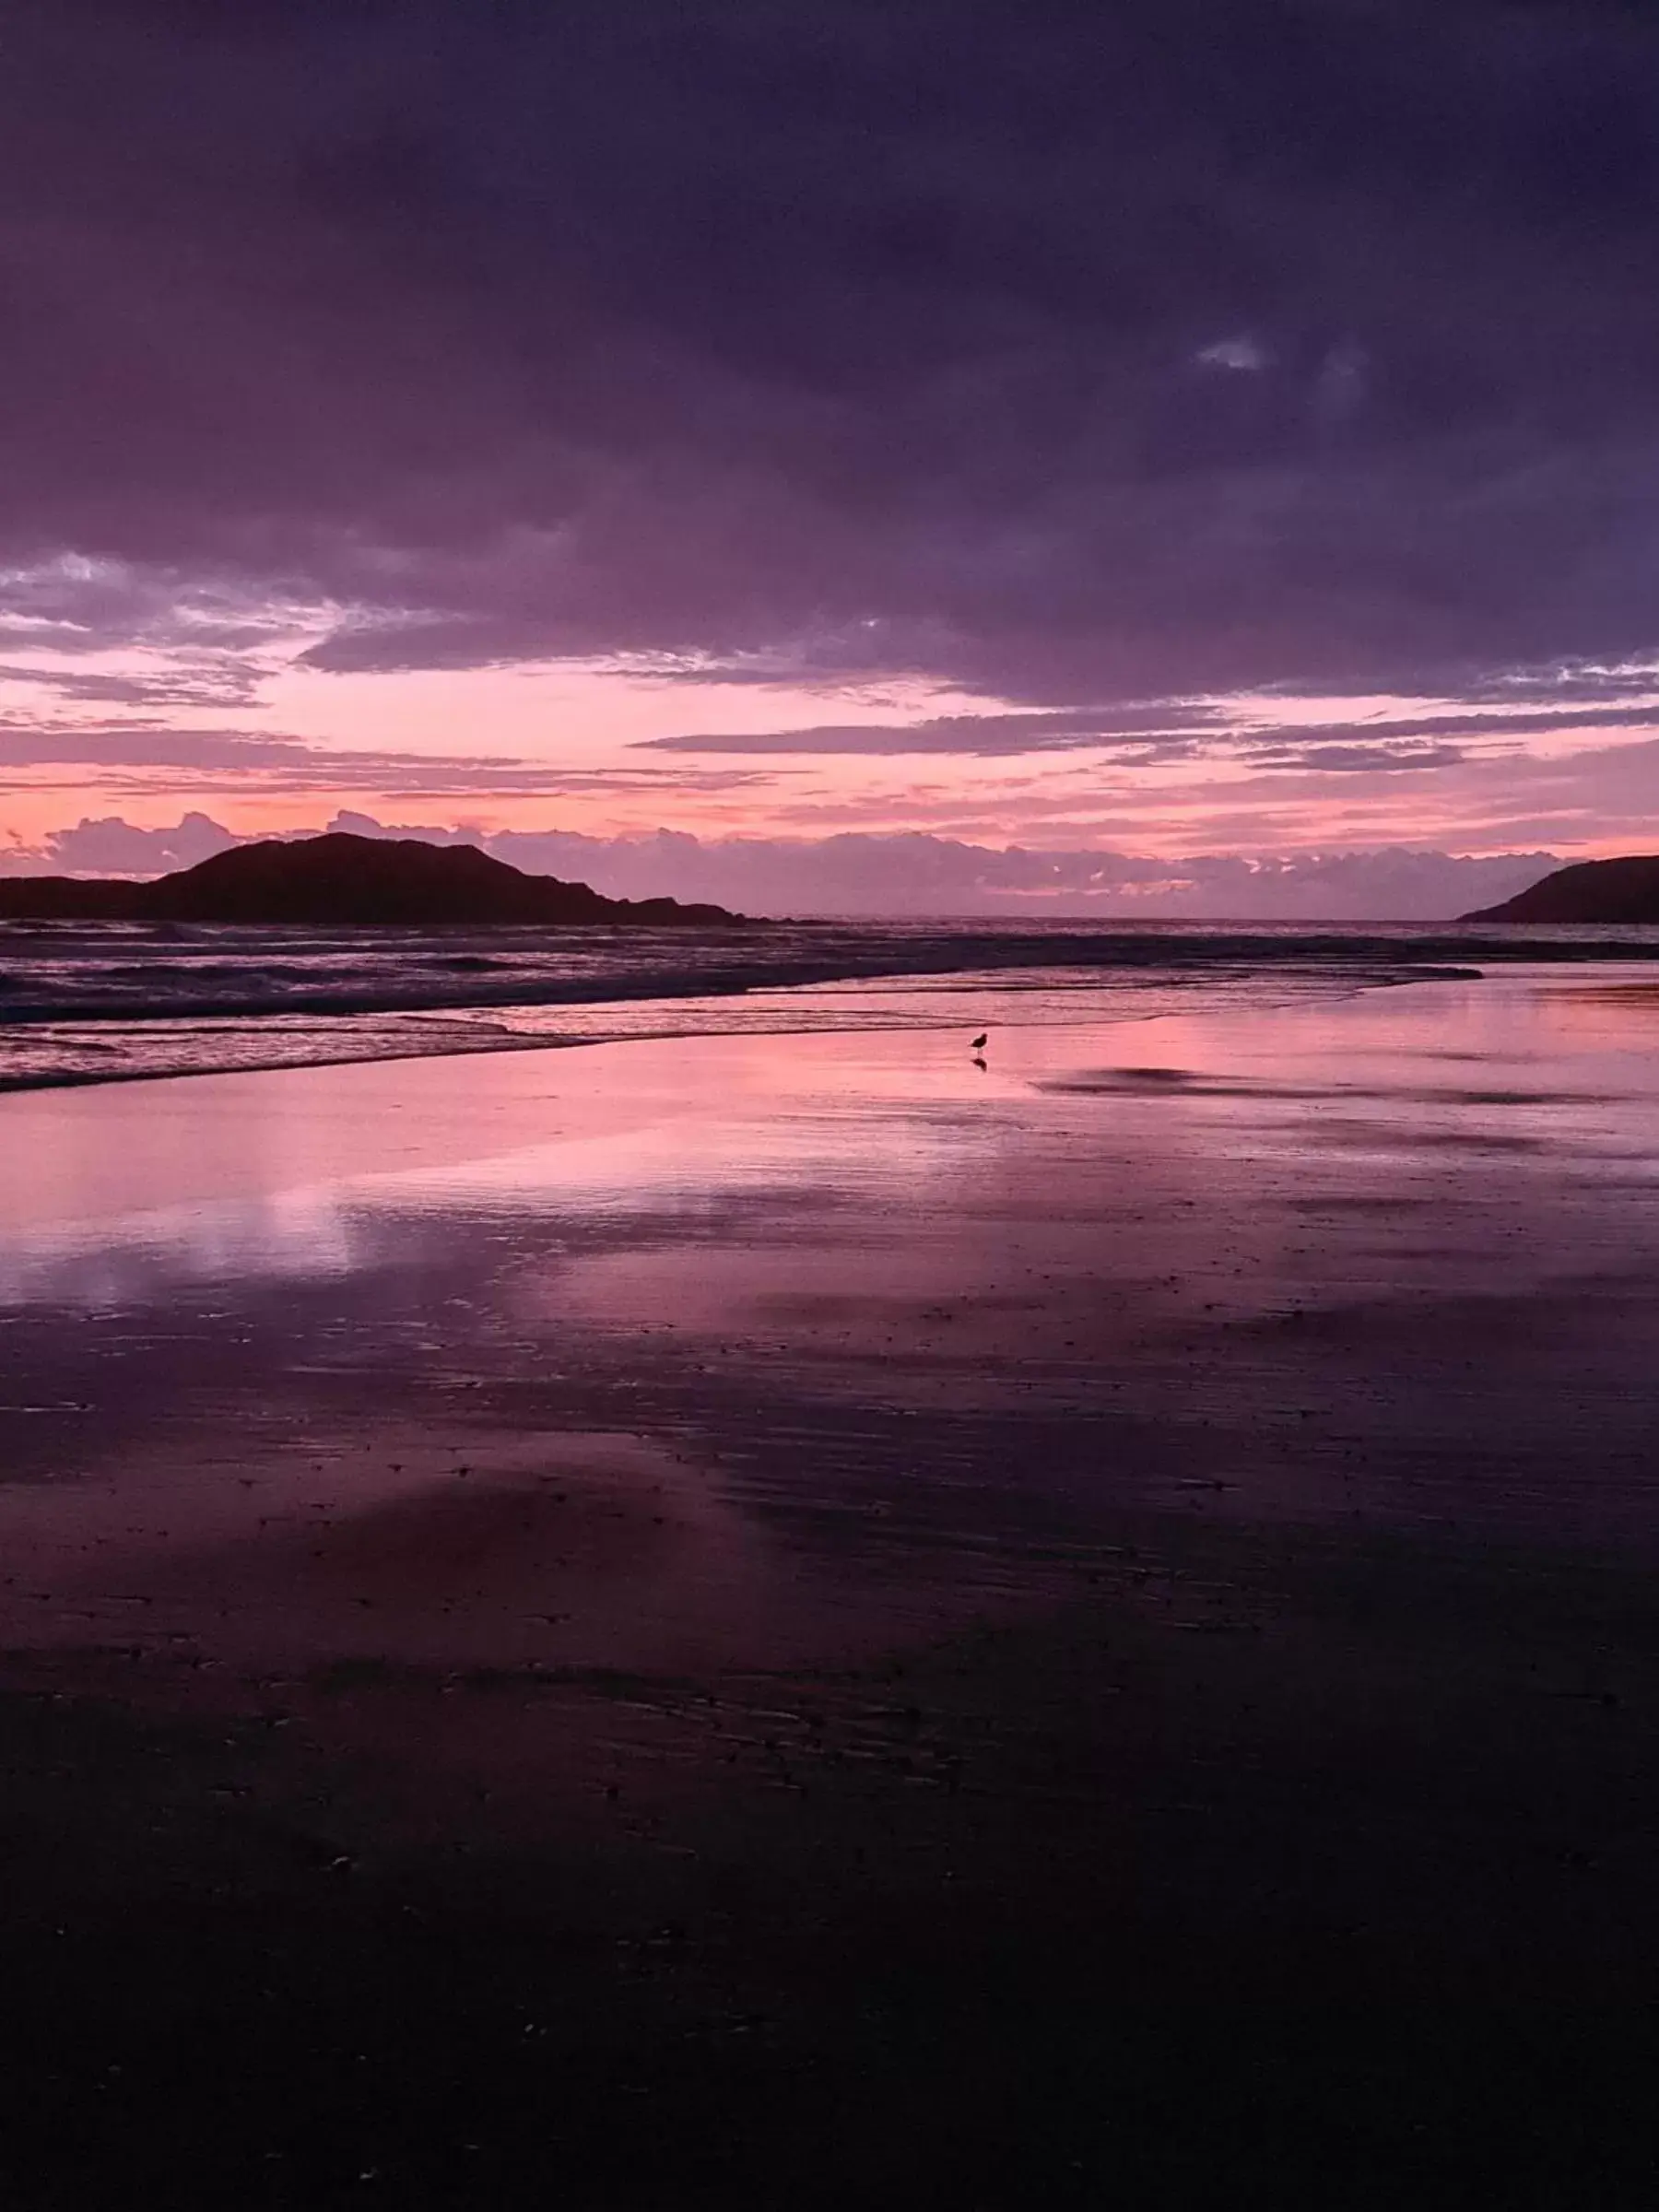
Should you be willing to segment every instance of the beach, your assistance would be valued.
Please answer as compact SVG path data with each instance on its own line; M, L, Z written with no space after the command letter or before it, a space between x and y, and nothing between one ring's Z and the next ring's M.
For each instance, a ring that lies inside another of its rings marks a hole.
M1659 967L1630 959L1392 983L1159 990L1135 1018L1093 1019L1085 991L962 994L959 1029L866 982L856 1029L712 1034L19 1092L0 1100L0 1735L7 1780L3 2147L13 2204L921 2205L1648 2201L1655 1938L1659 1328Z

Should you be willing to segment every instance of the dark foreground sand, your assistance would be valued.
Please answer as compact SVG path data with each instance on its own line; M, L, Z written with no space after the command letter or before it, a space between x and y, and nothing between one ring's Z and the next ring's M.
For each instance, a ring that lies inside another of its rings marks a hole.
M758 1038L162 1084L0 1101L0 2168L13 2206L463 2206L1638 2205L1653 2196L1659 1677L1659 1000L1645 977L1559 974L1372 993L1339 1006L996 1032L985 1072L947 1035Z

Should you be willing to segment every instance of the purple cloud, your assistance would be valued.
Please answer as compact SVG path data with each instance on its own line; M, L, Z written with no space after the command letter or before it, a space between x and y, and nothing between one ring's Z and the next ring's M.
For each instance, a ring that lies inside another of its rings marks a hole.
M191 811L174 828L139 828L118 817L82 819L76 825L49 833L35 855L43 871L103 876L148 876L190 866L245 841L200 812Z
M512 756L453 756L327 747L297 735L239 728L178 729L139 721L104 721L77 724L16 721L0 724L0 771L72 767L104 782L145 788L163 773L171 787L189 783L205 789L359 790L364 792L547 796L668 790L724 793L775 782L765 771L728 769L688 772L653 767L572 770Z
M733 839L704 841L678 831L610 840L559 830L486 833L477 829L383 824L371 816L345 810L323 826L361 834L471 843L527 870L586 881L607 895L711 900L751 912L798 914L1089 914L1124 919L1175 918L1438 920L1505 898L1559 865L1546 851L1479 858L1402 848L1251 859L1215 853L1171 859L1102 850L1006 850L925 834L843 834L822 839ZM5 863L11 871L155 874L247 841L198 811L170 829L139 829L118 817L80 820Z
M214 638L258 641L261 605L334 610L318 668L458 667L561 653L670 655L688 671L922 673L1034 705L1215 694L1265 682L1436 692L1559 658L1618 663L1653 645L1654 509L1659 494L1659 304L1630 274L1650 262L1659 198L1659 22L1629 6L1336 8L1314 1L824 0L806 9L678 0L521 5L148 6L133 0L13 0L0 104L6 343L0 362L0 608L18 642L155 636L192 602Z
M1134 762L1188 758L1198 752L1246 754L1268 766L1288 765L1344 771L1363 767L1416 768L1453 765L1465 757L1463 748L1427 741L1460 736L1507 742L1520 737L1604 727L1659 726L1659 705L1594 706L1569 712L1476 712L1342 724L1225 726L1215 706L1174 700L1091 710L936 717L908 725L816 725L762 733L688 734L640 741L633 749L700 754L900 756L927 754L987 757L1082 749L1108 751Z
M1250 753L1252 766L1318 773L1360 774L1375 772L1394 773L1459 766L1468 756L1460 747L1407 742L1394 743L1315 744L1302 747L1288 745Z
M46 691L65 705L96 704L151 708L187 706L230 707L250 705L257 697L264 670L255 664L226 654L208 659L178 653L162 675L37 667L22 664L0 664L0 682L29 686Z
M1150 758L1177 757L1190 749L1190 740L1218 722L1219 710L1205 702L1174 701L1042 712L942 715L905 725L828 724L763 733L680 735L638 742L634 750L764 755L892 756L935 754L990 757L1049 750L1127 747Z

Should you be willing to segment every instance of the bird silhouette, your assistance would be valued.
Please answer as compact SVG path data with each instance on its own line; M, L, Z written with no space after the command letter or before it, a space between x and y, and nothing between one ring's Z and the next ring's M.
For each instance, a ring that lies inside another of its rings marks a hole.
M982 1051L988 1041L988 1032L982 1032L971 1041L971 1049L976 1052Z

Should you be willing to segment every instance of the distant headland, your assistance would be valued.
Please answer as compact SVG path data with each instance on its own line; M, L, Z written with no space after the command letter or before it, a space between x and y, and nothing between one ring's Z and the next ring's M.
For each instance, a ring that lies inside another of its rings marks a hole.
M1623 857L1576 864L1559 869L1502 903L1462 917L1468 922L1582 924L1659 924L1659 855Z
M0 879L0 919L107 920L273 925L419 926L634 924L650 926L739 924L747 919L713 905L684 904L669 899L608 900L583 884L527 874L469 845L439 846L415 840L387 840L335 832L302 840L264 841L226 851L193 867L145 882L42 877Z

